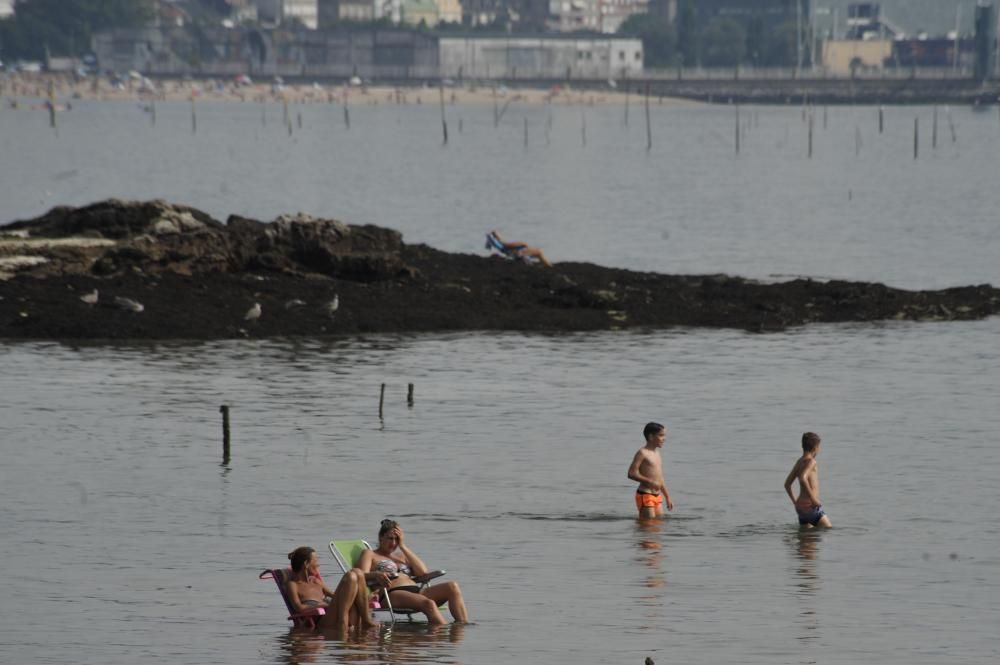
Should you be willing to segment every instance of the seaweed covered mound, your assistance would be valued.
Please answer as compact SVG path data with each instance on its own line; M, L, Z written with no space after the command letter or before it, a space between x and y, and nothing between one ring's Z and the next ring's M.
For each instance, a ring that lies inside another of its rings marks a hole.
M398 231L370 225L360 226L299 214L282 216L267 223L233 215L223 223L196 209L162 201L132 202L109 200L78 208L59 207L36 219L0 226L0 337L44 339L199 339L445 330L595 330L634 327L698 326L739 328L764 332L813 322L866 321L887 319L952 320L984 318L1000 311L1000 291L988 285L915 292L870 283L800 280L770 285L724 275L677 276L635 272L583 263L559 263L549 269L502 258L448 253L422 245L407 245Z

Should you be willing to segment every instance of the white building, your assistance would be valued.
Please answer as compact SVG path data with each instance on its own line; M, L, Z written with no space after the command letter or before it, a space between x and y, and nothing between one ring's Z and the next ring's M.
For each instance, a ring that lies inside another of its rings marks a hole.
M643 53L641 40L630 38L588 38L558 37L529 38L523 37L457 37L439 36L439 59L440 75L446 78L515 79L552 79L573 78L603 79L623 77L635 77L643 72Z
M297 19L307 27L315 30L318 26L318 0L257 0L257 14L260 21L265 24L278 25L293 19Z
M310 29L316 29L318 25L318 9L317 0L283 0L283 17L286 22L292 19L297 19Z
M624 21L634 14L644 14L649 12L650 0L549 0L550 27L560 32L591 31L607 34L614 34Z

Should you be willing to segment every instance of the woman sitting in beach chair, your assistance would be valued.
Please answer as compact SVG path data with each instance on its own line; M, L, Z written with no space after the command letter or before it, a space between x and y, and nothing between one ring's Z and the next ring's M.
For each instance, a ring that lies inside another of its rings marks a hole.
M508 242L503 240L495 229L486 235L486 248L492 250L498 251L505 256L523 261L529 263L535 260L550 268L552 264L549 262L540 248L530 246L526 243L515 241Z
M358 569L353 569L344 574L335 591L328 590L319 574L319 561L314 549L304 545L288 554L291 564L291 574L287 582L287 602L293 612L300 613L316 608L326 608L327 614L316 618L321 627L333 627L346 632L351 625L363 629L377 625L369 615L369 594L363 574Z
M387 519L382 521L379 533L379 546L373 550L364 550L356 565L369 583L386 589L393 608L416 610L425 613L430 624L445 624L445 619L438 608L447 601L449 611L457 622L468 623L468 617L462 593L456 581L421 588L414 578L426 574L428 570L426 565L404 542L403 531L396 521Z

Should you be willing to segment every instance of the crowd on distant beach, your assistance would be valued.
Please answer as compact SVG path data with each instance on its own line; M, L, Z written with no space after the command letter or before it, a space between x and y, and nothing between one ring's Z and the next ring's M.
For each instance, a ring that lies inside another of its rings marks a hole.
M557 85L546 89L528 88L510 89L500 82L456 83L441 85L436 82L410 87L375 85L357 78L333 82L286 82L279 78L258 82L245 75L224 79L153 79L135 72L119 77L71 74L0 73L0 97L14 100L18 98L55 99L63 103L71 99L184 101L193 100L263 103L271 102L295 104L422 105L443 103L450 105L478 105L520 103L531 105L593 106L625 103L627 95L619 90L577 90L565 85ZM655 104L693 103L680 100L657 97Z

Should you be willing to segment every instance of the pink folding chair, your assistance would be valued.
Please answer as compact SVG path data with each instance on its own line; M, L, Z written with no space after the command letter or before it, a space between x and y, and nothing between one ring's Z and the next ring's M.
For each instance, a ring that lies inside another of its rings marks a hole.
M326 614L326 608L312 608L302 612L296 612L291 604L288 592L288 580L292 573L291 568L269 569L262 571L259 575L259 579L273 579L276 584L289 613L288 619L292 622L294 627L299 627L311 629L315 629L317 623L316 618Z

